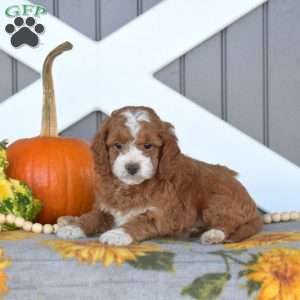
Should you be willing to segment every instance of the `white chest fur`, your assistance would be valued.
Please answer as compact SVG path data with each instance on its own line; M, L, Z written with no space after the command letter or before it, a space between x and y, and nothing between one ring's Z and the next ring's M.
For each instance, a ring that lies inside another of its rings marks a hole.
M127 223L135 217L136 217L148 211L152 211L155 210L155 207L135 208L129 210L125 213L116 209L105 206L102 206L101 209L105 212L111 214L114 218L114 226L116 227L120 227L125 224Z

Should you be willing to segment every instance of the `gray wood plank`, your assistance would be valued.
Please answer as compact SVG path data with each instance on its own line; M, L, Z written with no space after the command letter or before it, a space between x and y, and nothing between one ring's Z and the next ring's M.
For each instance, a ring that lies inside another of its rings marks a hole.
M269 2L269 96L269 137L270 147L283 155L300 166L300 136L299 132L300 124L300 36L299 31L300 1L296 0L289 0L285 1L277 0L273 0Z
M60 19L87 36L92 39L96 40L96 1L92 0L83 1L79 0L66 0L58 2L58 15ZM95 134L97 126L97 115L95 111L94 113L90 114L67 129L61 135L68 136L79 137L89 141L92 139Z
M1 50L0 51L0 68L1 72L0 81L0 102L4 101L7 98L12 95L12 89L13 91L12 82L12 58L7 54Z
M221 35L218 34L213 37L186 54L185 67L186 87L185 85L186 92L186 96L193 101L217 116L221 116Z
M96 14L96 4L95 0L84 0L86 1L78 0L66 0L58 2L58 14L60 19L80 32L84 34L94 40L96 36L96 18L95 20Z
M101 34L102 38L106 36L115 31L136 17L138 12L137 1L135 0L101 0Z
M177 91L178 92L180 92L180 61L181 60L177 59L159 71L154 75L157 79L169 87Z
M228 122L259 141L263 142L263 70L262 66L263 52L263 22L262 24L263 16L262 6L243 18L228 28L226 36L227 70L227 118Z
M87 141L91 141L94 136L96 132L97 125L96 116L96 112L93 112L84 118L65 130L61 133L62 136L75 137L81 138L87 140Z
M161 0L142 0L142 6L143 12L144 12L149 9L153 7L159 3L163 1Z
M180 93L184 92L184 89L182 87L182 79L185 78L185 75L182 63L180 63L184 60L182 58L178 58L178 59L172 62L154 74L154 77L169 87L175 90ZM149 9L161 2L163 1L161 0L143 0L142 3L143 12L144 12Z
M39 73L36 72L27 66L22 63L18 62L17 69L17 91L19 91L21 90L38 79L40 77Z
M102 122L108 117L106 114L100 111L97 111L96 114L97 118L96 116L96 129L97 131L100 130Z
M47 13L53 14L54 0L32 0L33 3L42 5L43 6L47 9Z
M22 63L17 61L13 59L12 62L12 78L11 76L12 92L13 94L21 90L39 78L39 74L28 67ZM48 12L51 13L53 8L53 1L51 0L36 0L32 3L39 4L45 6Z
M5 72L8 76L1 76L0 85L0 101L9 96L19 91L39 78L39 74L23 64L11 58L5 54L1 50L0 55L1 62L0 60L1 71L6 70ZM53 0L35 0L34 3L42 5L46 7L49 13L51 13L53 9Z

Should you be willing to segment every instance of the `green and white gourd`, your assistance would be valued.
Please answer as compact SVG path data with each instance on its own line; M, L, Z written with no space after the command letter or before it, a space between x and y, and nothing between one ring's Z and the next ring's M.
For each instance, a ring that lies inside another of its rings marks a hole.
M8 167L8 163L6 155L6 149L7 141L2 141L0 144L0 230L11 230L22 227L24 225L28 230L29 226L29 222L31 223L36 217L40 211L42 207L40 200L36 199L33 195L31 190L27 184L21 181L7 177L4 170ZM35 230L37 231L40 226L36 225L32 226L30 230ZM46 226L44 232L49 232L50 230L49 226Z

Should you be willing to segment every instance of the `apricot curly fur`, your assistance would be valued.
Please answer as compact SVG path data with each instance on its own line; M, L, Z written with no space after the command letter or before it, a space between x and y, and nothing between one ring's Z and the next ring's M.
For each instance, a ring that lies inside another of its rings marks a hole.
M121 227L137 241L145 240L156 237L186 235L193 232L197 229L201 232L212 228L222 230L226 236L224 242L234 242L242 240L256 233L261 229L263 222L254 202L244 187L236 178L237 173L224 166L210 164L193 159L181 153L171 124L162 121L154 111L147 107L126 107L112 113L111 117L107 118L93 141L92 149L94 156L97 176L96 180L97 196L93 211L81 217L79 222L86 234L91 235L103 232L113 227L113 221L102 209L108 207L125 214L133 209L152 208L129 220ZM124 125L125 121L122 112L129 111L146 111L150 117L150 122L140 122L141 126L139 138L146 134L150 140L155 142L158 146L149 154L155 169L155 175L150 179L136 185L127 185L121 182L112 174L111 167L117 155L110 147L117 137L128 136L128 128ZM204 147L206 141L202 136Z

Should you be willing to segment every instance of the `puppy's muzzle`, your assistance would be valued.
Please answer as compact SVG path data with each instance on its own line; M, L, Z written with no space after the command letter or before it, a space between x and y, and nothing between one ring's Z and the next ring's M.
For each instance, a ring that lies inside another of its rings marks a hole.
M140 167L139 164L135 163L128 163L130 164L126 164L125 169L126 167L127 172L131 175L135 175L138 171Z

